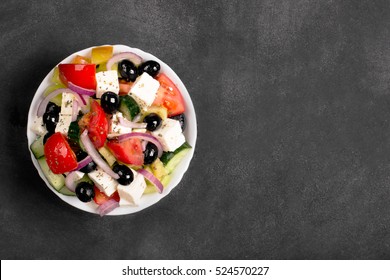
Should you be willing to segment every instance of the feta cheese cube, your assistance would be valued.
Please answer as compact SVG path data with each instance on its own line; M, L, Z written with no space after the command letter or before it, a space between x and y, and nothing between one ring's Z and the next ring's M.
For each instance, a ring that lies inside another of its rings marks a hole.
M120 112L116 112L116 113L112 115L112 117L110 125L110 132L108 133L116 135L124 134L132 132L132 128L127 127L120 124L119 118L124 118L123 114Z
M44 123L43 122L43 118L41 117L35 117L35 118L31 127L29 128L37 135L43 136L44 135L47 133L47 130Z
M144 112L147 108L147 107L151 106L155 98L160 85L161 84L147 73L145 71L142 75L137 78L132 87L129 93L129 95L133 97L140 107Z
M117 181L99 167L98 166L96 170L89 173L88 174L89 178L94 182L99 190L103 192L108 196L111 196L117 189L117 185L118 185Z
M60 132L65 135L67 135L69 130L70 123L72 122L72 115L69 115L60 113L59 115L59 119L55 129L55 132Z
M109 91L114 93L117 94L119 93L119 86L118 75L116 70L108 70L110 71L105 71L99 72L95 74L97 84L96 89L96 97L99 98L106 92Z
M152 132L152 135L156 137L161 143L164 151L173 151L180 147L185 141L185 138L183 134L181 129L180 122L176 120L168 118L162 122L162 126L158 129Z
M126 206L131 205L135 206L139 205L141 197L143 194L146 187L146 183L144 177L144 176L133 170L132 171L134 175L134 179L132 183L126 186L119 184L117 189L120 197L120 203L119 201L120 206Z
M75 99L73 94L71 93L64 92L63 94L62 92L62 99L61 110L61 114L66 115L72 115L73 111L74 101Z
M64 92L63 94L62 92L62 98L61 111L59 115L59 119L56 127L55 132L60 132L66 135L67 135L69 128L70 124L72 121L73 108L75 100L74 95L71 93Z

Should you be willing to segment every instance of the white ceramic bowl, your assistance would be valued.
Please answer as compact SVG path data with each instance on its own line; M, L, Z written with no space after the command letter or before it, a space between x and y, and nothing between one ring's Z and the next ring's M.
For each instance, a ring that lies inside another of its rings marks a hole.
M177 186L188 168L194 153L197 134L197 125L195 111L189 93L180 79L172 69L165 63L156 57L139 49L123 45L114 45L114 53L129 51L139 55L144 60L154 60L160 63L161 68L160 72L165 73L177 86L181 92L185 102L186 108L185 114L186 118L186 127L184 134L187 141L192 147L190 151L180 163L172 175L171 181L161 194L157 193L143 195L139 206L118 207L107 215L121 215L134 213L142 210L156 203L171 192L173 188ZM54 72L53 68L47 75L41 83L34 96L29 111L27 129L27 135L29 148L36 136L30 129L33 120L36 115L38 105L42 99L42 95L45 89L51 84L50 80ZM74 196L68 196L61 194L54 189L48 182L40 168L39 164L30 150L33 163L41 177L49 189L53 191L56 195L69 204L79 209L92 213L96 213L97 206L94 202L84 203L80 201ZM74 55L90 56L92 47L74 53L59 63L70 63Z

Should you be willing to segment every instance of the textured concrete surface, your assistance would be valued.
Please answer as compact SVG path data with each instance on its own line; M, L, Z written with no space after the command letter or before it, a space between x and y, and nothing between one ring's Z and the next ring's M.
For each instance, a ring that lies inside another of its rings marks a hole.
M86 1L19 1L2 0L0 4L1 114L0 255L2 259L213 259L390 259L390 1L321 1L317 0L205 1ZM102 218L80 211L65 204L46 188L33 167L27 147L26 126L29 104L40 82L53 65L74 51L94 45L120 43L139 48L154 54L170 65L182 79L190 93L197 113L198 139L196 151L189 170L180 185L167 197L152 207L135 215Z

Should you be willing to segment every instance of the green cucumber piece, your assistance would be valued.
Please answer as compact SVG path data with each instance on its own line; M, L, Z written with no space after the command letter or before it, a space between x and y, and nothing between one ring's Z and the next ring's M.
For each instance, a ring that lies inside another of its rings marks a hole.
M137 103L133 98L128 95L124 95L126 96L120 96L120 100L119 109L118 109L124 116L126 118L129 120L133 120L134 117L140 113L140 109Z
M38 138L30 145L30 148L36 159L40 158L40 157L44 156L44 151L43 136L42 136Z
M68 138L74 140L78 142L80 137L80 128L78 124L78 121L73 121L75 122L71 122L69 127L68 134Z
M76 196L76 194L68 189L66 186L64 186L59 190L59 194L60 193L67 196Z
M187 142L185 142L178 148L175 151L171 152L164 152L161 157L160 160L164 163L162 164L167 165L170 160L177 154L184 150L192 148Z
M58 191L65 185L65 179L63 175L61 174L55 174L52 172L47 164L45 157L42 157L37 160L45 177L46 177L52 187Z
M173 156L165 166L166 171L167 169L168 174L171 174L176 167L177 167L180 162L185 156L189 151L191 149L185 148L187 149L182 150Z

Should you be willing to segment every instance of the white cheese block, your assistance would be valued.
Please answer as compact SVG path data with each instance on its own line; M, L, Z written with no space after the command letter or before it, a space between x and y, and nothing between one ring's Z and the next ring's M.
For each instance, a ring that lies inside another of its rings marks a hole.
M60 132L65 135L69 134L68 133L69 128L70 124L72 121L73 108L75 100L74 95L71 93L63 92L62 95L62 99L61 110L59 114L59 119L56 127L55 132Z
M118 184L117 181L99 167L98 166L96 170L89 173L88 174L89 178L94 182L99 190L103 192L108 196L111 196L117 189Z
M181 129L180 122L176 120L168 118L162 122L162 126L158 129L152 132L152 135L156 137L160 142L162 144L164 152L165 151L173 151L180 147L185 141L185 138L183 134Z
M95 74L97 84L96 89L96 97L100 99L103 94L104 93L108 91L118 94L119 92L119 86L118 75L116 70L111 70L107 71L102 71Z
M62 92L62 98L61 111L60 113L64 115L72 115L75 98L73 94L71 93L64 92L63 94Z
M146 183L144 177L144 176L133 170L132 171L134 175L134 179L132 183L126 186L119 184L117 189L120 197L120 203L119 201L120 206L126 206L130 205L135 206L139 205L140 201L141 198L144 192L146 187Z
M156 96L156 94L161 84L147 73L145 71L142 75L137 78L132 87L129 93L129 95L133 97L141 109L145 111L147 107L151 106Z
M120 118L124 118L123 114L120 112L116 112L116 113L112 115L112 117L110 125L110 130L109 134L117 135L124 134L132 132L132 128L126 127L121 125L119 119Z
M67 114L64 114L60 113L59 116L59 120L56 126L55 131L56 132L60 132L65 135L67 135L69 130L70 123L72 122L72 116Z
M43 118L41 117L35 117L35 118L31 127L29 128L37 135L44 136L47 132L47 130L44 123L43 122Z

